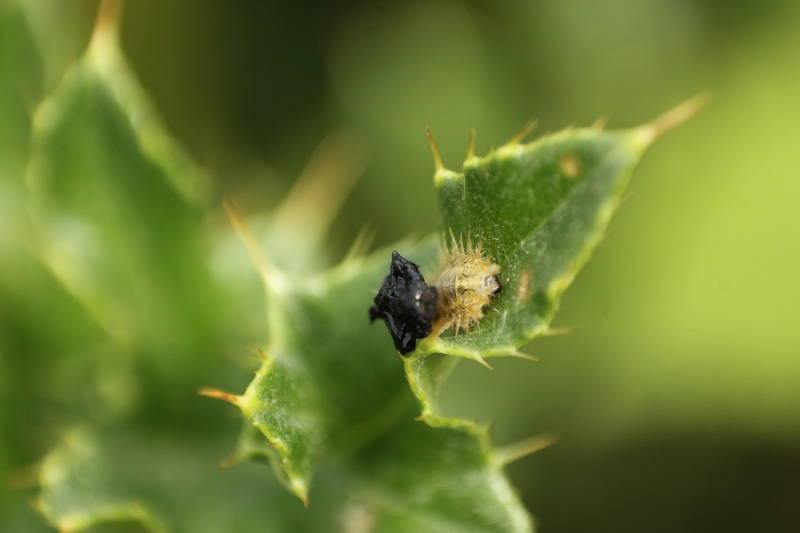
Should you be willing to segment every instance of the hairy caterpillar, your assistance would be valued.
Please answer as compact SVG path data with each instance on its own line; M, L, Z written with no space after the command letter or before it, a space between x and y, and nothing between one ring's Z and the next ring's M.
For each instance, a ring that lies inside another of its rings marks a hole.
M469 238L465 247L463 240L457 241L451 230L451 244L449 252L445 245L442 263L435 286L428 286L419 271L418 265L393 252L389 275L385 279L369 310L370 322L380 318L386 323L398 351L403 355L415 350L417 341L431 334L437 336L451 328L456 336L460 330L466 331L484 317L483 310L502 289L498 276L502 269L488 257L484 258L480 241L474 248Z
M444 257L436 284L439 290L438 313L433 328L434 334L438 335L451 327L456 335L462 329L466 331L483 318L483 307L491 303L493 299L502 289L498 276L501 271L500 266L492 262L490 257L483 258L481 241L474 248L469 238L465 247L463 240L457 241L451 230L451 247Z

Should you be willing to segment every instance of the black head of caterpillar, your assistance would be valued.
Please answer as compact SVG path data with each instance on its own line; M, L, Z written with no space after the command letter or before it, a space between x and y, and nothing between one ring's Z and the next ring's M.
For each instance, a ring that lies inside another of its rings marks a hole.
M375 305L369 309L370 322L380 318L385 322L389 330L397 350L404 355L415 349L417 340L427 337L432 331L432 321L437 314L438 291L436 287L428 286L420 272L418 265L405 259L394 250L389 273L374 300Z
M444 258L436 281L439 291L438 311L434 329L437 335L452 327L455 335L462 329L466 331L483 318L483 307L491 303L493 299L502 289L498 276L501 271L500 266L492 262L490 257L483 257L481 242L473 247L469 239L465 247L463 241L457 241L451 230L451 246Z

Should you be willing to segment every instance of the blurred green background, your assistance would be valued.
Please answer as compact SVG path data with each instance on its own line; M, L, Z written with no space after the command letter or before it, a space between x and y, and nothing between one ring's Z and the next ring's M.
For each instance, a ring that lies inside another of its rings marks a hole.
M326 238L332 259L341 256L364 225L374 225L377 246L438 230L425 126L431 127L446 166L460 168L470 127L476 128L479 155L508 139L530 118L537 118L540 133L608 116L610 129L641 124L695 93L706 91L713 97L705 112L655 144L637 171L629 199L613 223L613 231L567 293L555 325L576 327L573 334L537 340L524 349L541 361L496 360L493 373L475 364L462 363L445 389L444 406L448 413L495 423L495 441L501 445L545 431L559 435L558 445L510 465L508 472L543 532L800 531L800 180L800 3L793 1L660 0L317 2L238 2L133 0L125 4L121 45L170 131L214 180L217 192L232 195L248 213L277 206L319 143L330 132L346 132L368 155L368 165ZM28 390L16 381L41 371L35 355L24 351L50 312L73 317L76 306L41 275L35 285L5 287L0 305L4 351L0 364L7 463L17 467L47 451L47 437L13 432L34 417L55 425L61 416L43 391L34 391L28 412L13 403L12 391ZM51 90L87 42L97 3L31 1L28 19L43 48L42 86ZM186 379L240 390L244 382L232 367L228 377L217 374L228 362L209 348L215 370ZM82 336L64 323L58 349ZM224 416L219 408L195 417ZM80 369L62 362L67 371L81 376ZM208 406L193 399L189 411Z

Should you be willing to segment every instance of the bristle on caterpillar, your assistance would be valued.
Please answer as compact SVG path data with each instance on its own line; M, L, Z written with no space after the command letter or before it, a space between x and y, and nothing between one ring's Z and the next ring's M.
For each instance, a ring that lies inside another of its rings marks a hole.
M490 257L484 257L480 240L474 247L469 236L465 247L462 236L458 241L451 230L451 247L443 246L444 254L440 271L435 284L439 289L438 312L433 328L433 334L438 335L448 329L453 329L453 333L457 335L460 330L468 331L470 327L478 323L484 316L483 307L491 303L493 299L502 289L498 276L501 271L500 266L492 262Z

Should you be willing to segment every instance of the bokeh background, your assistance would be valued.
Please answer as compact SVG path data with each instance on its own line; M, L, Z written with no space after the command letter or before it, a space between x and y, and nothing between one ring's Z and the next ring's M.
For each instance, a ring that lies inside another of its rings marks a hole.
M332 132L345 132L368 156L368 164L326 237L332 259L341 256L365 224L376 228L375 246L438 230L425 127L431 127L446 166L460 168L470 128L476 128L478 154L512 137L529 118L537 118L540 133L607 117L610 128L640 125L695 93L708 92L712 99L703 113L654 144L634 176L630 197L612 224L613 231L565 295L556 325L576 328L570 335L536 340L524 349L541 361L496 360L492 372L473 364L460 364L444 392L447 413L495 423L495 441L504 444L546 431L559 435L559 444L511 465L507 471L543 532L800 531L800 156L800 3L792 0L506 0L491 2L440 0L389 2L238 2L132 0L125 5L121 41L131 65L172 133L213 179L218 192L232 195L248 213L272 208L285 195L320 141ZM50 48L44 67L45 83L54 84L86 44L97 3L32 1L39 6L39 36Z

